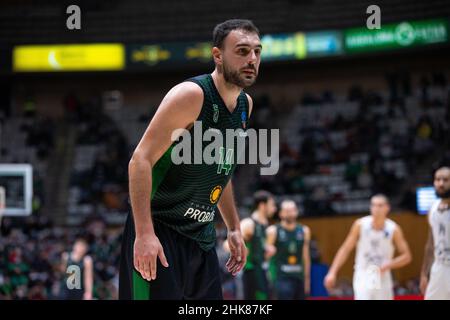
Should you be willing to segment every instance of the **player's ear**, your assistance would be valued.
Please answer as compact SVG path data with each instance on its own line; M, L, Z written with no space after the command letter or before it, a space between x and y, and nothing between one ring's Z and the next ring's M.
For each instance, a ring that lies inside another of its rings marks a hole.
M222 53L221 49L217 47L213 47L212 50L212 54L214 61L216 65L221 65L222 63Z

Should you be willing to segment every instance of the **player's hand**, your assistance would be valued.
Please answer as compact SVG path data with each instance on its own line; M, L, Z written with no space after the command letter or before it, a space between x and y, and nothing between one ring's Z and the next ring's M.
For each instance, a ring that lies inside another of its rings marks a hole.
M427 277L423 275L420 278L420 286L419 284L421 294L424 295L425 295L426 289L428 285L428 277Z
M380 274L383 274L391 269L390 264L388 263L384 263L380 268Z
M161 264L165 267L169 266L166 258L164 252L163 248L158 238L155 234L136 237L134 245L134 268L140 273L142 277L148 281L155 280L157 273L157 258L159 257Z
M83 300L92 300L92 292L87 292L89 291L85 292L84 292L83 296Z
M276 254L276 247L273 245L265 245L265 259L268 260L273 256Z
M328 273L324 279L324 285L328 291L330 291L335 287L336 283L336 275L333 273Z
M230 251L230 257L226 264L227 270L234 276L242 270L246 263L247 255L247 251L244 240L240 231L229 231L227 236L228 244Z

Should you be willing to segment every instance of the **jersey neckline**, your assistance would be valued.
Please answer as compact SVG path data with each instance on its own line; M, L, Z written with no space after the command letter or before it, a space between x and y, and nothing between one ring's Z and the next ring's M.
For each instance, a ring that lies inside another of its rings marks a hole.
M242 93L242 89L236 100L236 104L233 110L234 111L230 111L219 92L215 84L211 74L207 74L209 81L211 81L211 82L213 89L219 98L221 103L225 109L230 115L234 115L239 107L239 97L240 97Z

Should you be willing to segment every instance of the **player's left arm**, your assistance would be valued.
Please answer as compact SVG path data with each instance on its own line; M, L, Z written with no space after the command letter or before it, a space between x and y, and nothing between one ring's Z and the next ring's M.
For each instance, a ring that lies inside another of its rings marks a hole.
M420 289L422 294L425 295L426 287L427 289L429 277L432 265L434 261L434 243L431 226L430 221L430 212L428 212L428 217L427 215L429 228L428 238L426 243L423 261L421 270L420 283Z
M412 257L410 249L408 244L404 236L401 228L397 225L394 231L393 239L396 247L399 253L399 255L390 261L385 264L381 267L381 272L383 272L392 269L400 268L408 264L412 261Z
M243 268L246 262L247 255L247 251L243 237L241 232L240 221L234 198L232 184L232 180L230 179L223 191L218 203L218 207L228 230L227 241L227 245L230 251L230 258L226 265L228 271L235 275Z
M224 247L226 251L230 251L231 255L226 265L228 271L235 275L246 265L247 251L244 240L242 236L239 216L235 204L232 186L232 180L231 178L227 185L224 189L218 203L218 207L220 211L228 230L228 234L227 239L224 243ZM245 94L248 100L249 112L248 118L250 118L253 106L253 101L249 94Z
M85 287L83 298L85 300L91 300L93 295L93 279L94 277L93 262L92 258L90 256L86 256L83 261L84 265L84 280L83 278L84 284L84 289Z
M303 226L304 234L303 254L304 268L304 280L305 294L309 296L310 290L310 273L311 267L310 248L311 232L309 227L305 226Z
M227 226L228 230L228 234L227 239L224 243L224 249L230 252L231 256L226 265L229 271L234 275L238 273L242 269L246 262L247 254L247 250L242 236L240 222L235 204L232 187L232 180L230 179L222 194L218 203L218 207ZM248 100L249 112L248 118L250 118L253 106L253 101L250 95L246 94Z

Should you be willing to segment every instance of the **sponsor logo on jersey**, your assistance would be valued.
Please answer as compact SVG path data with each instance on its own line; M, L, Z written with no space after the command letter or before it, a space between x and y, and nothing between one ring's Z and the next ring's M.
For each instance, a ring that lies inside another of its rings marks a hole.
M213 204L217 203L217 202L219 199L222 191L222 187L219 185L213 188L210 194L210 202Z
M241 114L241 118L242 126L243 129L246 129L247 115L247 114L244 110Z
M282 272L289 273L295 273L302 272L302 266L298 264L294 264L296 265L281 265L280 269Z
M293 265L295 265L297 262L297 257L294 255L292 255L288 257L288 264Z
M210 211L202 210L191 207L186 210L185 215L183 216L188 217L202 223L214 221L214 210Z
M214 112L213 117L214 124L215 123L217 123L219 118L219 109L217 104L213 104L213 106L212 104Z

